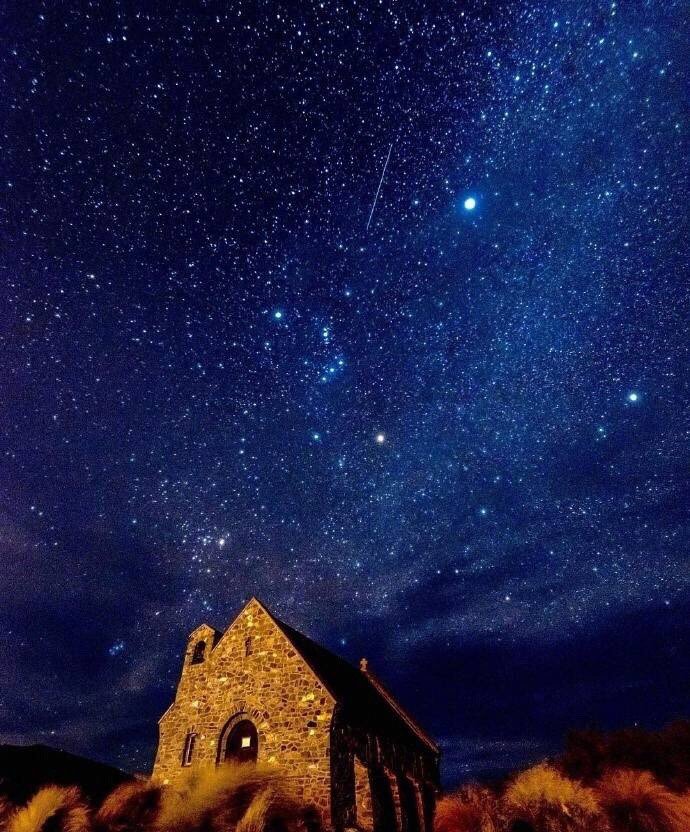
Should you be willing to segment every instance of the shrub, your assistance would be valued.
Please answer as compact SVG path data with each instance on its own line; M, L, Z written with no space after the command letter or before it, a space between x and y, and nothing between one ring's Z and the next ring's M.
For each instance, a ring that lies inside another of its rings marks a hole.
M75 787L46 786L40 789L25 806L17 810L10 818L7 832L89 832L90 824L88 810L81 800L79 789Z
M507 788L502 801L503 810L502 814L508 828L515 831L522 829L527 831L530 827L541 832L606 832L608 825L605 817L601 810L594 791L566 777L551 765L543 763L519 774Z
M308 825L308 810L301 806L284 791L280 775L273 769L244 765L225 765L218 769L202 769L190 775L180 789L163 789L161 803L155 829L178 832L223 832L240 829L246 832L260 832L264 829L278 828L287 830Z
M10 815L13 810L12 804L7 800L4 796L0 795L0 829L6 828L6 824Z
M496 832L497 828L495 821L497 814L496 798L490 790L478 786L470 785L440 799L437 805L434 823L434 832Z
M594 730L574 731L569 734L565 751L560 760L566 775L592 785L601 778L606 771L614 769L648 770L660 783L675 791L687 790L690 786L690 720L673 722L657 733L639 728L629 728L607 733Z
M268 788L256 794L243 816L236 825L235 832L261 832L265 829L267 817L271 801L271 794Z
M607 772L598 783L598 793L601 804L608 815L612 829L616 832L687 832L690 828L690 798L687 793L683 795L676 795L658 782L648 771L624 770Z
M161 805L161 788L150 781L135 780L121 784L110 793L103 802L94 819L94 832L142 832L153 828Z

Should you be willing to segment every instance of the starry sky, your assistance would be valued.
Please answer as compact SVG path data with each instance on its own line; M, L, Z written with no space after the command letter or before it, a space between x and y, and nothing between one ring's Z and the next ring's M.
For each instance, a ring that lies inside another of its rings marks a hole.
M151 769L157 719L171 700L188 631L204 620L222 629L253 593L285 620L353 660L363 656L442 743L446 782L504 771L555 751L572 726L658 725L690 711L689 419L687 243L687 37L684 3L517 0L446 2L110 2L10 0L1 11L0 58L2 129L0 304L0 738L7 742L44 742L135 770Z

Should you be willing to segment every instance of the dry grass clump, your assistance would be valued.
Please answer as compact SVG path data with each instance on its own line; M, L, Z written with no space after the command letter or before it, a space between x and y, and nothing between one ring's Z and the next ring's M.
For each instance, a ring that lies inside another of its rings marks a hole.
M287 792L279 774L275 769L251 765L226 765L216 769L212 768L202 769L191 774L180 789L163 789L160 808L152 828L158 832L229 832L260 832L264 830L279 829L284 832L313 826L313 816Z
M434 822L434 832L497 832L498 828L496 824L497 810L497 802L494 794L488 789L479 786L472 785L461 788L452 794L442 797L437 804Z
M7 826L8 832L90 832L90 819L88 810L82 801L79 790L75 787L46 786L40 789L25 806L18 809L10 816Z
M190 832L197 829L233 829L248 810L254 798L277 780L275 771L265 769L259 766L225 765L217 769L211 767L192 771L180 787L164 789L156 824L157 828L179 832Z
M94 832L138 832L152 828L159 812L161 804L161 788L150 781L135 780L122 784L113 790L106 798L99 809L94 819Z
M271 804L271 793L268 788L256 794L242 817L236 825L235 832L262 832L265 828L268 815Z
M505 791L502 804L503 814L508 829L533 829L543 832L608 832L609 827L594 791L566 777L550 764L542 763L518 775Z
M0 795L0 829L6 829L10 814L13 810L13 806L4 796Z
M675 794L657 781L652 774L647 771L624 770L606 772L597 785L597 789L601 803L607 813L613 832L688 832L690 828L690 794Z
M319 813L295 800L286 789L277 770L250 765L227 765L217 769L212 767L192 772L180 787L162 787L150 781L131 781L118 786L104 801L93 817L83 803L78 789L51 786L40 789L24 807L15 809L0 796L0 829L4 832L320 832Z

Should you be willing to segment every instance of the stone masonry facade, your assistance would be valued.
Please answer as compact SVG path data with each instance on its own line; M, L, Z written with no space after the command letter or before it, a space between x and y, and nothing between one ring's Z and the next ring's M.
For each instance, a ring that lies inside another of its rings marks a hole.
M191 772L204 767L213 767L232 757L276 768L296 798L318 810L325 829L359 828L365 832L429 832L438 780L438 752L413 743L407 745L384 735L379 736L348 718L346 709L297 649L287 633L259 601L253 597L224 634L204 624L190 634L175 700L159 722L159 743L153 770L154 780L174 787Z
M258 762L278 766L292 778L291 784L297 797L316 806L326 815L330 811L330 791L329 728L335 702L259 603L253 598L213 648L216 631L206 625L197 628L190 637L175 701L160 721L160 738L153 774L159 782L174 784L186 775L188 768L182 765L185 739L191 733L197 737L189 767L215 766L219 762L221 738L227 725L239 716L245 716L254 723L258 734ZM195 664L191 662L196 645L202 642L205 646L205 660ZM251 646L247 656L248 639Z

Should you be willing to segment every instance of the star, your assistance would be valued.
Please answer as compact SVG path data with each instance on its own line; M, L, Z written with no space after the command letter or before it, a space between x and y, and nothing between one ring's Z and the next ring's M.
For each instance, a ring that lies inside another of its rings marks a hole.
M419 645L461 668L465 645L492 633L509 668L531 658L545 673L529 673L514 702L498 700L497 740L519 717L525 696L557 698L563 681L541 651L571 638L576 651L591 634L600 649L579 680L571 711L538 727L538 741L555 748L565 730L588 721L587 698L604 677L620 700L619 713L638 713L634 690L658 674L643 716L661 725L678 696L664 697L667 673L683 670L654 646L675 637L680 651L690 650L690 628L660 629L657 607L680 622L690 579L684 564L683 477L689 463L682 408L686 287L676 277L683 253L681 227L689 181L682 155L681 49L672 34L683 4L606 3L594 20L588 3L548 4L535 0L485 16L475 2L449 27L439 27L445 4L406 4L405 14L362 15L355 40L344 4L320 3L306 26L298 7L257 22L245 13L184 16L149 13L145 22L123 12L116 24L93 17L90 0L74 0L69 16L12 14L14 80L2 91L16 118L5 131L1 190L9 196L9 244L0 251L12 328L2 361L11 389L0 422L4 442L2 486L19 509L0 523L8 570L0 570L0 589L18 646L32 638L50 588L50 610L70 609L69 621L50 632L50 649L73 651L73 623L98 620L96 637L79 646L84 655L50 691L51 721L70 737L74 698L93 685L78 744L101 755L99 712L121 694L124 720L157 722L156 674L144 674L132 699L126 675L148 656L151 636L166 676L177 672L175 654L187 631L218 610L217 624L253 589L308 629L355 656L374 621L381 629L377 650L395 639L403 696L410 700ZM43 651L18 649L8 721L27 740L45 731L40 718L20 707L45 664ZM497 686L485 662L483 679L449 681L431 719L443 736L469 732L451 700ZM628 621L651 622L638 667L615 668ZM153 749L148 731L138 760L127 760L131 743L111 743L109 763L150 769ZM453 748L443 774L450 786L466 760ZM114 125L111 104L142 119ZM101 658L110 672L90 679L91 660ZM236 95L237 55L242 57L242 95ZM35 189L25 169L36 166L42 183ZM523 764L510 745L508 767ZM150 635L142 623L148 615L158 625Z

